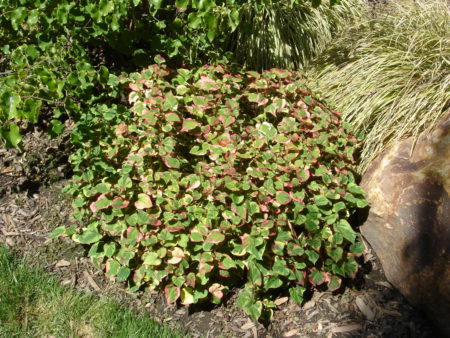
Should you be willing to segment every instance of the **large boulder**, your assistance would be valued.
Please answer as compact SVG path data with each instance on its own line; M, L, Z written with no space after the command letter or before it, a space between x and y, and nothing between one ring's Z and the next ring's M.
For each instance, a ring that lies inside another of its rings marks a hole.
M450 337L450 164L450 118L446 118L434 131L423 137L415 144L412 139L404 140L386 151L375 160L363 177L362 184L371 205L367 218L360 231L375 251L381 262L387 278L411 303L425 310L445 336Z

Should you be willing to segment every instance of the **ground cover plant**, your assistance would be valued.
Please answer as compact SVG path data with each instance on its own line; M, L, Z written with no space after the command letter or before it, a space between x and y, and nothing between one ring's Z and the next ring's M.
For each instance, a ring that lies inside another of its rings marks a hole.
M222 66L206 66L190 70L186 69L170 70L158 56L158 63L128 77L110 77L111 86L125 86L130 106L101 105L86 111L75 128L74 141L78 148L71 158L75 176L67 191L73 195L74 218L83 222L80 227L57 228L53 236L68 235L75 241L90 245L89 254L111 278L127 282L132 292L144 288L164 290L168 303L178 302L187 305L205 300L220 303L230 288L246 280L246 285L237 303L253 318L270 317L275 293L286 289L294 301L301 302L304 291L320 284L336 291L344 277L354 277L358 269L355 257L362 253L363 248L347 219L357 207L368 206L355 182L353 153L356 142L347 125L340 123L340 115L324 106L306 91L299 74L277 69L261 73L251 72L231 74Z
M428 1L416 1L404 0L391 2L374 10L368 7L365 14L348 24L345 30L325 54L318 60L316 65L310 72L311 80L310 85L319 90L344 113L344 119L355 127L365 131L366 136L362 147L360 171L364 172L368 165L381 151L401 138L410 136L417 137L433 128L450 109L450 12L447 1L438 0Z
M153 321L144 315L138 315L114 302L79 293L59 285L58 281L48 275L42 270L29 266L28 261L18 258L1 246L0 248L0 336L8 337L29 336L71 336L106 337L110 336L129 337L180 337L182 336Z

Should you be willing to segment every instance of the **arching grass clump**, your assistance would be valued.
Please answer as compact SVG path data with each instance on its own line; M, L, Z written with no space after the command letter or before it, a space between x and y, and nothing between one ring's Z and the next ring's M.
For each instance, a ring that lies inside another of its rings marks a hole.
M343 118L357 128L364 130L366 135L362 150L359 171L363 172L367 166L381 151L401 138L412 136L416 138L434 127L450 109L450 9L447 1L440 0L424 1L403 0L390 2L374 10L367 8L365 15L351 23L348 28L318 62L309 75L318 82L310 82L343 113Z
M332 6L325 4L315 9L309 1L267 1L261 4L249 2L240 7L240 23L228 42L228 47L234 54L237 60L248 68L256 70L268 69L274 67L290 69L298 69L303 67L314 57L318 56L331 40L334 33L344 27L350 17L359 16L363 1L359 0L343 0Z

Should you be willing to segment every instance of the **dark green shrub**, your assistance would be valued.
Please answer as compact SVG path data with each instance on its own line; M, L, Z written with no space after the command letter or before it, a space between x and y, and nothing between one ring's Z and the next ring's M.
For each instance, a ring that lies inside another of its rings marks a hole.
M172 71L161 62L127 78L110 78L110 84L120 83L129 89L130 110L117 106L101 106L87 113L77 127L78 150L71 158L75 173L72 185L66 190L73 195L74 218L89 221L85 227L55 230L55 235L68 234L77 242L91 245L89 255L105 268L106 274L120 281L126 280L133 291L145 286L151 289L163 289L168 301L190 304L206 299L219 303L227 290L244 278L247 282L238 303L246 312L255 318L274 307L270 293L272 289L288 288L293 300L301 302L304 289L326 283L331 291L340 287L342 277L355 277L358 267L354 257L362 253L362 247L347 220L353 209L367 205L352 173L355 138L350 135L346 125L341 125L339 114L328 109L304 90L299 74L275 69L262 73L250 72L234 75L228 74L222 66L205 66L195 70L180 69Z

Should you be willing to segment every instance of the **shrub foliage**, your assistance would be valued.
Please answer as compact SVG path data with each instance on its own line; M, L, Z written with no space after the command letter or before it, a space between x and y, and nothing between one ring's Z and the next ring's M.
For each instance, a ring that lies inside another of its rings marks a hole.
M247 281L237 303L250 315L257 318L274 307L272 290L288 288L292 299L300 302L306 288L326 283L331 291L339 288L343 277L354 277L358 267L354 256L361 254L362 246L347 220L352 210L367 205L353 175L353 151L356 139L349 134L348 126L341 124L339 114L328 109L304 90L299 74L275 69L260 74L255 72L231 75L221 66L205 66L194 70L180 69L172 72L159 57L158 63L142 71L120 79L111 76L110 84L119 83L129 89L130 111L116 106L101 106L87 113L78 125L80 149L70 158L76 173L68 190L74 197L75 219L89 219L88 226L80 228L57 229L54 235L69 234L75 241L91 245L89 255L104 268L107 275L128 283L132 291L145 287L164 290L168 303L192 304L208 299L218 304L228 289L242 280Z

